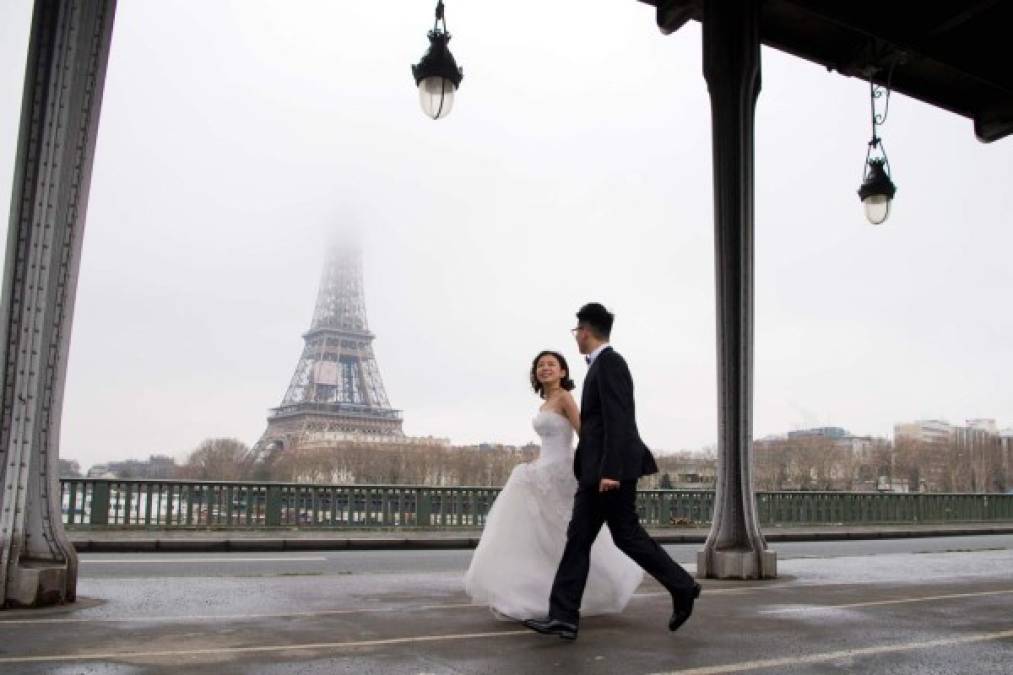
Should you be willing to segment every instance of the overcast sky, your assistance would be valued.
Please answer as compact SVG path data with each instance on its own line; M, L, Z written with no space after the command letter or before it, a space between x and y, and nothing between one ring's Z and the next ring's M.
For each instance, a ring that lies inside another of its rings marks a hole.
M618 315L612 339L634 371L641 435L656 450L700 449L716 439L716 355L709 101L702 74L699 24L662 37L651 7L633 1L560 2L446 3L451 47L465 74L451 117L435 122L423 116L409 68L426 49L434 2L299 2L119 0L102 111L68 372L61 455L88 464L164 452L181 458L206 437L230 436L254 443L287 388L311 319L328 230L353 223L365 232L365 284L375 350L391 404L403 411L407 434L520 444L535 438L530 421L538 404L526 381L531 358L543 347L563 350L580 385L584 369L568 331L582 302L600 300ZM816 425L840 425L857 434L890 435L896 420L995 417L1001 427L1013 426L1013 311L1013 138L981 145L968 120L895 94L883 133L898 191L891 218L879 228L866 223L857 194L869 133L868 84L764 48L757 131L755 437ZM10 192L31 2L3 0L0 11L0 191Z

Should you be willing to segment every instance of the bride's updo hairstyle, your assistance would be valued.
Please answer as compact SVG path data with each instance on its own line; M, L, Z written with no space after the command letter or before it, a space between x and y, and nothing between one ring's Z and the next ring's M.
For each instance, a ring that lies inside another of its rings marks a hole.
M564 357L560 353L549 350L543 350L533 360L530 372L530 382L534 391L541 397L544 398L544 387L537 377L537 366L540 359L545 356L553 356L557 361L562 371L565 371L566 375L561 378L560 384L561 388L567 391L571 391L576 387L570 376L570 370Z

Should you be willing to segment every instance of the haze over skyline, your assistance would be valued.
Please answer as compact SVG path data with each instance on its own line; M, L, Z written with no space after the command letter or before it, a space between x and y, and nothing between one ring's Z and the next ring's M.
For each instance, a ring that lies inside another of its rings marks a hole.
M569 331L583 302L600 300L617 314L613 342L629 361L637 386L638 419L645 441L658 450L699 449L717 438L710 118L697 23L662 37L650 7L636 2L592 2L579 14L564 4L516 2L508 13L473 3L447 3L451 47L466 75L450 117L433 123L420 112L409 66L424 52L434 3L119 2L91 191L64 407L61 456L87 464L164 453L181 458L206 437L235 436L252 445L285 392L311 319L328 232L352 224L363 230L367 304L377 359L393 407L403 410L407 434L448 436L456 443L528 443L537 401L526 383L531 358L543 347L564 352L580 386L584 371ZM1013 286L1013 139L979 144L970 121L896 94L883 133L898 190L891 218L878 228L866 223L856 194L869 134L868 85L765 48L756 130L756 358L754 436L832 424L862 434L890 436L894 422L933 417L956 423L982 416L1013 426L1009 299ZM10 195L31 1L12 0L0 6L0 188Z

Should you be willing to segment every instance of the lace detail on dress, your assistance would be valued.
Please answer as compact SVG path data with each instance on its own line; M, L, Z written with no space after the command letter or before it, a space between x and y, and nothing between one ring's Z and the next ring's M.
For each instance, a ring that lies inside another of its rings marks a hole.
M568 521L572 509L573 499L577 486L577 482L572 473L571 467L563 462L556 462L539 468L529 467L525 477L530 485L531 489L528 503L532 512L532 517L545 518L561 518Z
M572 500L578 484L572 473L573 443L574 432L569 420L560 414L552 411L539 411L533 421L533 426L542 441L539 457L530 465L525 477L530 484L532 498L529 503L533 510L533 517L545 517L569 519L572 508Z

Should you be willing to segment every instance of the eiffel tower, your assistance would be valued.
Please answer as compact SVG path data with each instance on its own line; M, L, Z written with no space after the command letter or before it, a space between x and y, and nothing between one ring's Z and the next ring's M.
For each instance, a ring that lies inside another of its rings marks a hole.
M372 348L373 334L368 328L364 295L361 250L357 245L342 245L335 243L328 248L311 327L303 336L305 345L281 405L270 411L267 428L256 447L274 453L310 442L339 443L346 440L397 441L404 439L401 412L390 407Z

